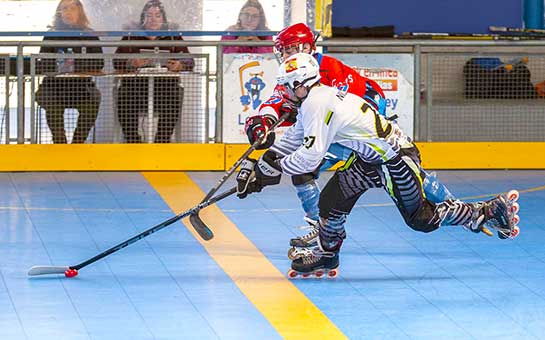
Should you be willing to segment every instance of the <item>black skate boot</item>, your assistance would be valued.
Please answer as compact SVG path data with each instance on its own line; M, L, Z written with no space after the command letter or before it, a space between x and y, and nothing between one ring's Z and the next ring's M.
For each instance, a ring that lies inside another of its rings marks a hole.
M324 276L330 278L334 278L338 276L339 256L338 250L337 252L328 252L320 251L317 246L305 256L300 257L292 261L291 268L288 272L288 278L293 279L298 277L307 278L312 277L320 278Z
M311 227L310 232L302 236L290 239L290 247L313 247L317 245L318 229L318 221L312 219L305 216L305 220Z
M293 279L299 277L306 278L313 277L320 278L324 276L330 278L334 278L338 275L339 257L339 253L342 243L342 239L326 243L329 247L325 249L318 236L317 241L317 246L310 248L296 248L301 252L300 256L292 261L291 268L288 272L288 278Z
M520 208L518 202L519 194L517 190L512 190L507 193L503 193L492 199L487 201L472 204L475 208L473 220L466 226L472 231L477 233L482 232L489 236L493 235L490 229L496 230L499 238L504 239L517 237L520 231L517 225L520 221L520 218L517 214Z

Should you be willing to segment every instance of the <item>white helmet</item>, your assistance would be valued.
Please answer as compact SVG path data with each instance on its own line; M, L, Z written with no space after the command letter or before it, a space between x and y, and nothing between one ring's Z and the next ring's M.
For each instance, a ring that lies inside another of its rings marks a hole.
M280 66L277 78L278 83L287 87L293 92L298 86L304 86L309 87L319 82L320 78L320 74L318 62L312 55L305 53L297 53L286 59Z

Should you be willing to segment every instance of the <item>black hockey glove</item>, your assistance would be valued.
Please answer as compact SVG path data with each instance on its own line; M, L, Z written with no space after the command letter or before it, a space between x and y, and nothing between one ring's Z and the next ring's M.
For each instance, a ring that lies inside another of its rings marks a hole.
M280 165L278 156L273 152L269 150L262 155L259 159L255 168L255 180L256 184L262 188L269 185L275 185L280 183L282 173L282 169Z
M250 144L254 144L258 140L261 135L269 133L268 134L263 143L256 147L256 149L266 149L270 147L274 142L275 138L275 134L273 131L269 132L270 125L271 127L275 122L273 118L269 116L262 116L258 115L256 116L248 117L245 122L245 130Z
M255 176L254 169L257 162L255 159L247 158L241 163L240 170L236 178L237 182L237 196L241 199L246 198L249 193L261 191L261 187L257 187L255 184Z

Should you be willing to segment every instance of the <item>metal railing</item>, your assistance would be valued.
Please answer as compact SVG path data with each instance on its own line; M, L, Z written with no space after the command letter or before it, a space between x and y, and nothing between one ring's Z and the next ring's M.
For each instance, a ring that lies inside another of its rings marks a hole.
M8 143L9 130L10 124L10 110L9 103L10 93L9 80L10 68L9 55L0 55L0 122L0 144Z
M545 79L545 41L475 41L411 40L332 40L318 43L329 51L357 54L408 53L414 56L413 72L414 104L414 137L418 141L545 141L545 135L541 132L545 126L545 100L537 96L471 96L466 89L472 83L468 73L464 73L464 67L472 58L495 57L507 60L517 57L528 57L529 61L523 66L531 72L530 83L535 85ZM28 74L23 72L27 48L39 46L66 47L76 43L84 47L98 46L102 47L137 46L159 47L186 46L193 48L213 48L216 54L190 54L196 58L202 58L203 69L196 73L206 85L194 86L194 94L198 100L200 116L190 123L180 124L180 132L172 140L179 142L193 141L208 142L208 107L215 107L215 130L212 137L217 142L222 142L222 105L223 75L215 70L222 70L223 62L222 47L227 46L270 46L271 42L201 41L35 41L31 42L0 42L0 46L17 46L16 65L17 97L16 101L6 95L6 107L17 107L17 133L15 138L5 135L5 142L31 143L50 142L51 138L44 129L45 120L35 101L35 93L45 78L35 70L36 60L44 55L32 55L29 62L35 69ZM123 142L117 111L116 82L122 76L105 67L103 74L92 76L107 104L102 102L95 129L87 142ZM117 55L105 53L100 56L107 64L113 62ZM513 82L527 82L526 76L521 70L519 78L513 73ZM31 124L25 124L25 107L31 107ZM208 93L215 79L215 106ZM108 114L111 118L111 131L101 122ZM24 97L25 81L30 82L30 96ZM203 125L195 136L190 136L196 126L190 124ZM184 86L184 102L188 97L189 86ZM151 120L150 110L139 117ZM183 131L184 126L192 126L189 131ZM151 141L149 130L145 141ZM73 58L89 58L89 54L83 56ZM184 133L189 134L189 139L184 139ZM197 93L199 89L207 93ZM4 124L6 133L9 127ZM134 59L140 55L131 55Z
M30 60L30 137L31 143L41 143L92 142L97 143L180 142L203 143L208 141L209 70L209 56L205 54L184 54L162 53L156 55L147 53L123 54L42 54L31 55ZM175 72L168 71L168 62L175 60L191 60L191 69ZM145 61L147 65L137 68L124 66L134 61ZM74 66L88 71L74 71Z

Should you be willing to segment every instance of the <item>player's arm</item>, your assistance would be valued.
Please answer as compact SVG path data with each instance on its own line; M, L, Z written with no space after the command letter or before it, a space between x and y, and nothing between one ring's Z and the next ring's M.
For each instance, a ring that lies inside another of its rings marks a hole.
M296 151L280 160L279 163L284 174L291 175L297 175L312 172L318 168L332 142L335 132L335 125L331 121L333 113L329 111L325 105L315 101L310 105L304 105L304 110L310 113L303 115L303 120L299 123L304 130L303 136L303 143Z
M280 164L281 154L268 149L258 160L250 159L246 159L241 165L241 169L237 178L237 196L244 199L249 194L255 192L260 192L264 186L279 184L282 173L282 168ZM289 144L303 144L304 129L302 121L298 120L293 126L287 130L282 140L289 138Z

